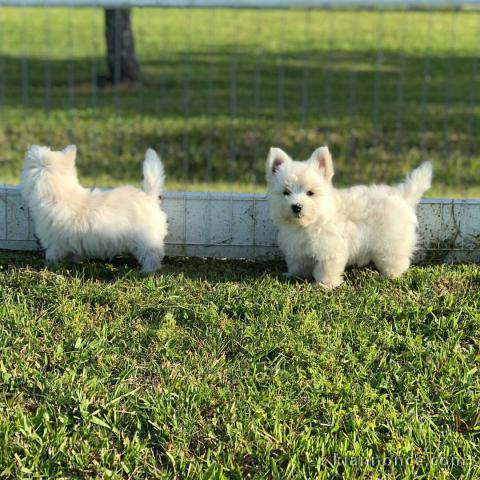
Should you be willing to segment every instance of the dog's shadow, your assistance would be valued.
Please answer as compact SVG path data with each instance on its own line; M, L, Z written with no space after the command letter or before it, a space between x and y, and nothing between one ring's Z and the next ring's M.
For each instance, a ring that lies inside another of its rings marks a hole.
M47 266L42 252L22 252L0 251L0 269L28 269L36 271L46 270L68 278L76 278L104 283L113 283L124 280L145 281L149 278L153 278L163 276L175 281L185 278L190 280L214 283L250 282L266 276L285 284L298 285L305 285L314 283L313 278L293 277L285 277L286 266L284 262L280 260L261 261L183 257L166 257L160 270L152 274L141 273L140 267L133 257L125 256L116 257L109 261L99 260L85 260L80 263L63 263L57 266ZM347 268L345 272L345 278L347 282L364 273L379 274L372 264L363 268Z
M36 271L47 270L66 277L79 277L86 280L93 280L105 283L113 283L122 279L134 279L139 280L161 276L168 276L174 280L179 277L187 278L191 280L226 283L252 280L265 275L284 281L288 281L282 274L286 266L280 261L259 261L181 257L166 257L160 270L151 274L142 273L138 264L133 257L125 256L120 256L107 261L87 259L80 263L64 262L55 266L47 266L42 252L22 252L0 251L0 269L28 269ZM292 282L303 282L306 280L296 279L287 279Z

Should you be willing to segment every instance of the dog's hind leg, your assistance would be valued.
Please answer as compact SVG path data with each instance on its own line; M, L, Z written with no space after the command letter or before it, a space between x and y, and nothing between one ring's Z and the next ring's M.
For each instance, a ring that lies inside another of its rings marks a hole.
M400 256L396 255L398 256L375 258L374 262L379 271L385 276L391 278L396 278L400 276L409 268L410 264L410 260L409 256Z
M374 253L373 258L374 264L383 275L390 278L396 278L400 276L409 268L411 261L411 257L414 250L415 242L415 231L410 232L406 231L404 236L401 242L391 242L387 248Z
M142 268L142 272L147 273L152 273L156 271L161 268L162 261L164 256L164 252L163 248L157 248L150 248L146 250L140 255L136 255L137 259L140 264Z
M55 265L59 263L68 257L69 252L62 248L58 246L54 245L47 248L45 252L45 258L48 265Z

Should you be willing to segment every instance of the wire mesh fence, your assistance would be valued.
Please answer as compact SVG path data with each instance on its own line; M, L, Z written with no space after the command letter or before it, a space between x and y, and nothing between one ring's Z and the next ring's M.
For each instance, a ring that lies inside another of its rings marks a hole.
M314 8L303 3L301 8L132 8L132 23L136 57L141 77L138 81L117 82L124 60L121 53L121 33L113 39L113 79L109 72L104 1L82 9L72 5L65 7L31 7L24 1L21 6L0 6L0 182L16 183L25 147L35 142L60 147L72 142L79 146L78 168L83 181L89 185L108 186L140 180L140 163L147 146L158 149L166 163L170 189L245 191L263 191L264 158L270 145L280 146L296 157L304 158L320 144L329 144L336 160L338 185L362 182L398 180L409 168L427 158L434 161L436 176L434 195L480 197L480 108L479 99L480 11L475 8L432 8L423 1L419 10L394 2L374 2L375 8ZM269 6L269 2L258 1L248 5Z

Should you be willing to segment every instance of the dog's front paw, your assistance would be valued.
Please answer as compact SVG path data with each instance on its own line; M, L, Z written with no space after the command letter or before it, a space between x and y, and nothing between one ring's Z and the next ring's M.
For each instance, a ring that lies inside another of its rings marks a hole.
M317 282L317 285L322 288L328 290L333 290L333 289L338 287L339 286L343 283L343 278L339 277L341 278L335 279L324 279L320 281Z
M162 269L162 265L157 265L159 266L154 266L150 267L150 266L145 267L145 266L141 268L141 273L148 275L150 275L155 273Z

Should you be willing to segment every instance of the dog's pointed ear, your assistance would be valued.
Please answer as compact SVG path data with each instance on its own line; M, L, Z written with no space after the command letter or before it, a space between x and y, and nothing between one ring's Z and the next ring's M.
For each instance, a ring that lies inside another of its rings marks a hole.
M285 163L288 163L291 159L281 148L271 147L267 158L266 167L267 178L268 177L276 173L279 168Z
M331 181L334 174L334 169L333 164L332 157L329 150L327 146L323 146L316 149L312 154L310 158L311 162L316 164L321 171L326 180Z
M76 145L72 144L70 145L69 145L62 151L63 155L73 161L75 161L76 157L77 149Z

